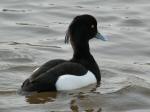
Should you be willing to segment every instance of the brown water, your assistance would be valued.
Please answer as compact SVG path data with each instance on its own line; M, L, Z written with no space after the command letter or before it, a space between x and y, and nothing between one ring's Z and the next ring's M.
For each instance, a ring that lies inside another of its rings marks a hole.
M150 0L76 0L72 1L68 0L6 0L0 0L0 112L55 112L79 112L83 111L88 112L150 112L150 32ZM69 59L72 55L72 49L69 45L64 44L64 40L65 32L69 24L75 16L84 13L92 14L97 18L99 31L104 35L108 37L110 41L104 42L97 40L90 41L91 51L100 67L102 72L102 82L100 87L91 86L77 90L68 92L48 93L33 94L33 95L25 97L17 94L17 90L25 79L31 74L34 69L49 60L57 58Z

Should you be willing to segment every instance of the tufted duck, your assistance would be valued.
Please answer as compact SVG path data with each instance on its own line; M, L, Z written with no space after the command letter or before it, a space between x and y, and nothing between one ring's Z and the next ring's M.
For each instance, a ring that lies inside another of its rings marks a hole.
M99 68L96 62L90 52L88 41L93 38L95 37L102 40L106 40L99 32L98 34L97 26L97 22L95 18L93 16L85 14L86 15L80 15L75 17L69 26L68 30L67 31L65 39L65 43L67 43L70 41L71 44L74 52L72 59L68 60L59 59L53 60L47 62L35 71L29 78L25 80L21 87L21 90L29 92L34 91L40 92L45 91L53 91L66 90L70 90L80 88L97 82L98 84L101 80L101 76Z

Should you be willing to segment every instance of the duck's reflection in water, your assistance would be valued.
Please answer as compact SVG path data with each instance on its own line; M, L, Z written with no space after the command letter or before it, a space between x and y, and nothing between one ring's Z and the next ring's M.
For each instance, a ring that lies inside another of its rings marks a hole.
M53 110L59 111L61 109L68 109L65 111L78 112L84 111L87 112L102 112L101 105L96 103L98 102L94 100L90 95L91 94L96 94L94 93L97 87L96 85L92 85L88 87L91 87L92 89L87 88L83 88L78 90L69 91L53 92L47 92L35 93L27 94L25 95L26 101L27 103L32 104L43 104L47 103L47 107L50 108L52 107L50 106L55 106L57 107ZM58 108L59 107L61 108Z
M43 104L48 102L52 102L55 101L55 100L57 96L57 92L43 92L39 93L33 93L24 97L26 97L26 102L30 103L31 104Z
M84 93L80 92L77 96L76 94L75 97L71 100L70 101L70 108L72 112L101 112L102 111L101 107L97 106L94 106L93 103L89 98L89 96Z

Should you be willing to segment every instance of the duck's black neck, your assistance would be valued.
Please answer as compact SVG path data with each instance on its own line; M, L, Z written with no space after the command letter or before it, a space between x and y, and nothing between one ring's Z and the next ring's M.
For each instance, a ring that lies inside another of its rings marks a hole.
M73 59L85 59L93 57L92 56L90 52L90 50L88 42L84 43L82 43L74 45L73 48L74 52L73 55Z

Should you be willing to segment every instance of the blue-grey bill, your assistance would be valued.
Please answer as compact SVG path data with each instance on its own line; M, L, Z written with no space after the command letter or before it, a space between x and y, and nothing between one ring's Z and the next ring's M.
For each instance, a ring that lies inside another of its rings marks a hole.
M108 39L107 38L103 36L98 32L95 37L95 38L103 40L103 41L107 41Z

